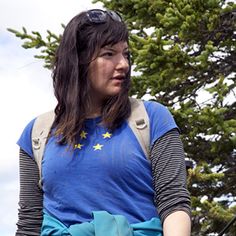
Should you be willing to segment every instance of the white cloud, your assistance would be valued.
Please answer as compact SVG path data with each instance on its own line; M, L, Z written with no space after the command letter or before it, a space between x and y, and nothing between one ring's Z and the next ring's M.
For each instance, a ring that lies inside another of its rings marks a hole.
M67 23L73 16L77 14L81 11L93 8L101 7L101 4L92 4L91 1L71 0L67 1L61 0L50 0L52 1L44 0L37 1L23 0L19 1L13 0L0 0L1 8L0 21L3 28L9 27L20 28L24 26L28 29L41 31L49 29L55 32L61 31L60 23Z
M75 15L84 10L101 7L101 4L94 5L89 1L69 0L71 1L55 0L48 1L46 0L37 1L27 0L0 0L0 85L0 104L1 108L0 125L1 134L0 138L1 148L0 181L0 187L1 191L0 198L0 218L1 236L11 236L15 233L17 217L19 184L18 175L18 148L16 142L26 124L37 115L54 107L55 103L52 88L50 71L43 68L43 62L33 57L35 50L26 50L20 47L22 41L14 37L14 35L8 32L5 28L13 28L19 30L24 26L30 31L34 30L39 31L45 34L46 30L48 29L56 33L62 33L61 23L66 23Z

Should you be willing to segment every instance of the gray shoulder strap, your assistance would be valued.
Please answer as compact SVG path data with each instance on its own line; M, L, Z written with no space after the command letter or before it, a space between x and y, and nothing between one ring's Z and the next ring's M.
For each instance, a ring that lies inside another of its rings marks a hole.
M44 152L45 144L47 140L50 130L54 120L55 114L54 116L54 111L50 111L50 112L45 113L37 117L34 123L31 136L32 144L32 148L34 157L39 169L40 185L41 185L41 169L42 160Z
M134 133L139 142L142 149L146 156L146 158L150 160L149 154L150 146L150 131L149 118L143 102L143 101L134 98L130 98L131 106L131 114L128 120L128 123L130 127Z
M128 124L134 133L136 137L139 142L142 149L148 159L149 159L150 139L150 133L149 118L144 105L142 101L134 98L130 98L131 106L131 114L128 120ZM42 160L44 152L45 145L52 125L54 120L55 115L53 111L51 111L41 115L36 118L32 131L32 145L33 153L34 157L39 169L40 183L41 184L41 169Z

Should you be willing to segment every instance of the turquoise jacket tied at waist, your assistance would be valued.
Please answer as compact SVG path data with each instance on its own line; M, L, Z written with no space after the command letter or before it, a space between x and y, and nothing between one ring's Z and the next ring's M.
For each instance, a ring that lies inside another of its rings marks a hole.
M46 236L50 235L57 236L162 236L162 228L161 223L159 218L152 218L151 220L139 223L129 224L127 220L124 216L120 215L112 215L105 211L94 211L93 214L93 219L91 222L87 222L79 224L72 225L68 228L62 223L58 220L50 216L46 213L44 213L43 226L42 224L41 236Z

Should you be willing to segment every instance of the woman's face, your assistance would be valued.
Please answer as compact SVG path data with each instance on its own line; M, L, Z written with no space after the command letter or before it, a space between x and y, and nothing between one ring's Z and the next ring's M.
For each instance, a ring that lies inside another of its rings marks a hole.
M129 55L128 46L127 42L122 42L112 45L108 45L100 49L94 60L89 64L88 79L90 80L91 84L90 96L92 100L97 103L101 103L107 98L111 96L117 95L122 89L122 85L125 81L126 76L129 70L129 63L128 59Z

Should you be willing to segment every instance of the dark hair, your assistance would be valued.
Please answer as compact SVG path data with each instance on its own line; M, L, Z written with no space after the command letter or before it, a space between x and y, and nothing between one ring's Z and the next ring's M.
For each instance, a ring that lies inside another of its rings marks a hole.
M62 137L58 143L64 143L75 144L76 140L82 129L86 118L86 108L90 107L90 100L88 94L90 87L90 82L87 78L88 68L93 56L103 47L107 45L113 45L119 42L124 41L128 43L128 31L124 22L115 21L108 16L106 23L96 24L90 22L87 17L86 12L82 12L74 17L68 24L65 29L55 56L55 61L53 67L53 80L54 92L58 103L55 109L56 116L53 127L56 129L56 135ZM126 82L122 84L123 86L120 93L117 95L108 99L104 104L102 110L102 122L108 129L113 130L119 126L123 121L129 117L130 113L130 104L128 96L130 85L130 67L126 77Z

